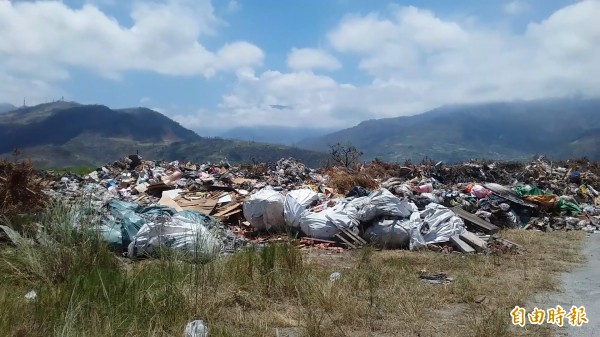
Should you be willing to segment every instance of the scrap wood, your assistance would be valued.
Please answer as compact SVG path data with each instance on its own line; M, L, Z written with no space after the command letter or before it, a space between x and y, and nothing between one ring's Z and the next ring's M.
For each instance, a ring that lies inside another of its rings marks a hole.
M223 217L227 216L240 212L241 210L242 203L236 203L234 204L229 206L215 214L213 215L216 217Z
M462 240L460 239L459 235L455 235L451 237L450 238L450 242L463 253L471 253L475 252L475 249Z
M486 232L492 233L496 233L499 229L499 227L484 220L475 215L468 212L464 210L459 206L454 207L450 208L457 216L471 224Z
M326 243L334 244L337 242L333 241L320 239L309 237L302 237L304 238L300 239L300 242L307 241L317 242Z
M459 235L459 238L467 243L474 248L479 252L484 251L487 247L487 243L476 235L471 232L467 231L463 232L465 233Z
M328 215L326 215L326 218L336 226L341 232L345 234L356 243L360 246L367 244L367 242L359 236L351 232L351 231L344 227L337 224L335 220Z
M342 241L350 248L356 249L357 247L355 246L347 240L344 238L339 234L335 234L335 238L336 237Z

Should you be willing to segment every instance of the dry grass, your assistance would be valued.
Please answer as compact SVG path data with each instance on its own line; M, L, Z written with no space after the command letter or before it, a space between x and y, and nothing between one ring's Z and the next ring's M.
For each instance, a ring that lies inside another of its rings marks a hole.
M43 202L46 198L41 191L40 182L37 177L31 161L26 160L15 163L11 162L6 159L0 159L0 216L12 217L21 214L30 214L39 211L43 208Z
M330 178L328 182L328 186L334 188L338 193L342 194L346 194L352 188L356 186L360 186L369 189L374 189L378 187L378 183L370 176L364 173L360 172L350 172L342 168L336 167L325 170L325 172Z
M54 235L63 244L44 247L21 246L0 248L0 336L167 336L180 335L187 321L200 318L206 321L213 336L338 336L477 336L550 335L550 329L525 330L511 327L509 312L516 305L525 306L536 292L558 290L558 275L580 262L581 233L569 232L546 233L514 230L501 233L505 238L525 246L528 250L520 255L487 256L483 255L442 254L433 252L380 251L370 248L333 255L318 250L305 254L289 244L271 245L262 250L252 249L201 264L184 263L176 254L164 253L160 259L137 262L121 259L97 245L97 241L78 236ZM446 285L434 285L420 281L419 276L422 271L446 273L456 281ZM22 298L29 289L35 289L40 297L33 303ZM330 273L341 272L341 279L331 282ZM475 302L485 296L483 303Z

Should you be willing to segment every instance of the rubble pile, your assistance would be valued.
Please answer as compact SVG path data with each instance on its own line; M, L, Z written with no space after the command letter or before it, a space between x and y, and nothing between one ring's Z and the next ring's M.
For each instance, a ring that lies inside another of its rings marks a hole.
M450 165L425 161L419 164L388 164L378 161L351 168L331 167L317 170L311 169L294 159L282 159L275 163L261 163L233 166L226 162L206 163L151 161L133 155L102 167L86 175L45 175L43 187L47 196L74 201L83 199L103 217L98 229L110 245L130 257L152 256L163 246L204 256L236 250L248 244L261 244L273 241L300 239L295 241L301 248L314 247L337 252L370 244L384 248L430 249L438 251L483 252L517 252L521 247L493 235L501 228L548 230L581 230L595 232L600 224L599 164L583 160L553 163L540 157L530 163L472 162ZM352 182L367 181L363 184L349 184L338 181L341 176Z

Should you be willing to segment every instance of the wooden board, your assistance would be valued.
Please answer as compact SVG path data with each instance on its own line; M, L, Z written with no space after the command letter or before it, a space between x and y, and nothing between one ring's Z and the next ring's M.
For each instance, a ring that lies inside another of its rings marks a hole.
M242 204L240 203L235 203L219 211L218 213L214 214L215 217L219 217L226 216L231 214L235 214L233 212L238 210L238 208L240 212Z
M483 240L473 233L468 231L466 231L458 237L462 240L464 241L474 248L479 252L485 250L487 247L487 243Z
M450 238L450 242L463 253L474 253L475 249L459 238L459 235L455 235Z
M492 224L480 218L479 217L464 210L459 206L451 208L451 209L456 215L465 221L475 226L479 229L485 232L490 233L496 233L499 229L499 227Z
M344 238L339 234L335 234L335 238L336 237L342 241L350 248L356 249L356 246L355 246L349 242L349 241Z

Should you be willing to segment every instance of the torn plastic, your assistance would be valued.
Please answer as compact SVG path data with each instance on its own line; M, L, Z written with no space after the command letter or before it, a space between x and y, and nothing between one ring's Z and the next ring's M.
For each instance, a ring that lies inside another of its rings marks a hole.
M184 332L184 337L208 337L209 333L209 329L208 328L205 324L203 320L195 320L187 323Z
M109 213L113 217L103 220L99 228L100 233L109 245L109 247L120 247L124 250L127 248L133 237L135 236L145 223L152 222L159 216L170 216L174 214L174 210L168 207L158 206L142 207L137 204L114 199L109 202L108 207ZM121 234L119 237L118 230Z
M243 212L244 216L250 223L253 228L257 230L279 230L283 228L285 224L284 215L284 196L280 193L271 189L264 188L255 194L251 195L249 199L244 202L243 207Z
M297 190L290 191L285 197L284 206L284 219L286 224L291 227L295 228L299 228L300 224L299 223L303 212L315 201L319 199L319 195L315 192L309 189L301 189Z

